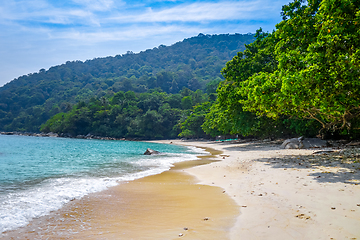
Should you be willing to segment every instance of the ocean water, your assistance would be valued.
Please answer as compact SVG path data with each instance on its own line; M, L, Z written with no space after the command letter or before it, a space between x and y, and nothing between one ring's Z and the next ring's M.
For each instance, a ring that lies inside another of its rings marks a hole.
M143 177L160 173L169 169L176 162L197 159L196 155L205 154L204 150L167 144L139 142L94 140L58 138L45 138L37 137L0 135L0 233L27 225L33 219L48 214L52 211L60 209L63 205L72 200L81 198L87 194L104 190L123 181L129 181ZM161 152L162 154L149 156L143 155L148 147Z

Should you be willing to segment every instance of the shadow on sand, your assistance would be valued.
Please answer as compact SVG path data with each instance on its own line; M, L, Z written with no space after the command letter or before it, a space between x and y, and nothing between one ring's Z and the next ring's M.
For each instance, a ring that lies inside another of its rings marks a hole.
M228 151L267 151L271 149L279 149L280 145L281 145L282 141L273 141L269 142L259 141L248 141L244 140L246 141L239 141L219 142L213 142L209 143L209 145L213 144L225 146L227 146L223 148Z
M279 158L268 158L258 159L257 161L265 162L268 165L274 168L293 169L307 169L315 171L308 174L319 182L355 184L355 185L360 184L360 149L343 149L345 150L330 152L326 152L323 154L295 155L286 155Z

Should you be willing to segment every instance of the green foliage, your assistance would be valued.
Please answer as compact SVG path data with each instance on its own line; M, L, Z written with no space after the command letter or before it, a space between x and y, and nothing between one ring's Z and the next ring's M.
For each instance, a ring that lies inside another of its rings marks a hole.
M54 132L72 136L89 134L99 136L107 136L121 138L155 139L170 138L176 137L182 130L186 131L186 127L180 127L182 122L186 121L185 126L189 121L185 119L189 114L188 110L181 109L181 94L170 94L160 91L153 90L145 93L136 93L132 91L124 92L119 92L108 98L104 97L90 99L88 102L79 102L68 113L58 113L41 126L41 131L46 132ZM183 90L190 96L183 97L193 102L200 104L208 100L208 95L200 91ZM201 137L205 135L200 126L203 122L203 117L197 120L194 134L193 137ZM190 125L189 129L194 130L194 126Z
M242 84L241 94L247 97L241 101L245 110L255 111L259 114L274 117L281 115L295 116L300 118L313 119L319 122L322 127L320 133L327 131L341 131L347 134L352 131L358 131L353 127L360 115L360 41L360 28L356 25L360 23L360 12L357 1L351 0L325 0L321 1L309 1L307 5L302 5L302 1L298 1L283 7L284 20L277 25L277 30L274 35L277 40L275 47L275 59L279 62L275 72L262 72L253 75Z
M210 94L211 93L216 93L216 90L219 84L222 80L222 79L218 77L218 78L215 79L211 81L206 84L206 92Z
M181 125L181 129L182 131L179 135L180 137L193 138L206 137L206 134L201 127L204 122L206 114L209 110L211 103L209 102L204 102L204 103L194 106L191 113Z
M226 65L222 71L225 81L220 83L217 90L217 100L207 113L203 128L206 133L215 136L221 134L239 134L243 136L276 136L290 134L282 128L282 120L277 121L264 117L259 117L248 111L244 111L241 102L245 99L239 90L242 83L254 74L261 72L273 72L276 67L277 63L273 56L275 39L273 34L265 33L260 29L256 34L256 39L253 43L246 45L245 52L240 52L230 61ZM272 126L278 126L276 129Z
M193 101L191 96L186 96L182 98L181 103L182 109L186 110L187 109L191 109L193 105Z
M346 135L355 137L359 135L360 97L360 38L360 13L358 1L352 0L318 0L310 1L296 0L284 6L282 10L283 21L276 25L276 31L270 34L257 31L255 42L247 45L244 52L240 52L230 61L226 65L222 72L226 80L218 88L218 99L208 114L203 127L207 133L214 135L216 130L225 133L238 133L244 135L260 135L266 132L271 135L279 133L279 125L282 133L290 134L294 133L312 136L319 132L324 137L328 135ZM277 126L276 131L266 131L272 126Z
M41 69L39 72L20 77L0 88L0 130L13 131L26 131L39 132L39 126L52 116L60 112L68 112L75 103L82 101L88 101L93 97L106 97L110 104L116 104L108 98L119 91L125 92L143 93L153 89L159 89L167 93L176 94L185 87L193 91L200 89L204 91L212 89L206 86L210 81L221 78L220 70L231 57L233 52L237 52L244 49L244 45L253 41L253 35L249 34L219 35L209 35L199 34L199 36L186 39L171 46L161 46L135 54L131 52L113 57L97 58L92 60L67 62L61 65L52 67L48 70ZM125 96L121 94L113 101L124 101L124 97L128 98L133 96ZM52 111L54 105L60 107L56 111Z

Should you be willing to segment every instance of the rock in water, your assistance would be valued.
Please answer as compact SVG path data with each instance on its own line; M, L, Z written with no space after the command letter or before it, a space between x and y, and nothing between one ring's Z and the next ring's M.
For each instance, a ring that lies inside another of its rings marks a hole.
M161 153L155 150L153 150L149 148L145 151L144 155L151 155L158 154Z

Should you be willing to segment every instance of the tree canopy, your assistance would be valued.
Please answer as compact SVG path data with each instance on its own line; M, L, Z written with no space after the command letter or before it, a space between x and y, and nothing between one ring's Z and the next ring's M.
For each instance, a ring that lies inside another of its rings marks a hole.
M193 123L194 116L187 118L195 109L195 113L204 104L211 105L209 95L200 90L194 91L184 88L181 93L175 94L168 94L159 89L151 90L145 93L136 93L132 91L125 92L121 91L109 98L103 97L90 99L87 103L82 101L78 103L67 113L58 113L41 126L41 132L55 132L67 136L88 135L122 138L145 139L152 139L175 138L179 135L185 137L204 137L205 134L200 127L204 120L200 117L197 124ZM190 100L191 104L190 106L182 104L184 99Z
M278 24L274 37L277 41L275 45L275 58L278 63L276 70L270 73L263 71L253 75L241 84L240 92L245 98L241 101L245 109L276 118L279 114L317 120L321 125L321 131L353 130L358 127L358 118L360 114L360 41L360 29L358 25L360 21L360 14L359 5L356 1L346 0L337 1L331 0L309 1L307 5L302 5L303 1L295 1L287 6L282 7L284 20Z
M276 25L276 30L272 33L263 33L260 29L257 33L255 42L246 46L246 50L237 54L232 60L228 62L222 72L226 80L218 89L218 101L208 116L217 116L215 121L222 123L213 127L220 129L247 134L253 133L262 128L263 117L283 122L284 116L287 121L299 121L312 128L317 128L323 137L326 133L337 134L357 134L360 126L360 41L360 13L358 0L316 0L310 1L296 0L282 8L283 21ZM223 117L229 119L230 123L224 125L222 121ZM208 118L205 127L215 123ZM248 112L252 112L261 117L256 117Z
M42 69L38 72L19 77L0 88L0 131L27 131L38 132L41 124L57 113L69 111L74 104L81 101L88 101L93 97L99 98L104 96L108 98L120 91L126 92L143 93L158 88L167 93L176 94L185 87L192 91L199 89L203 91L214 91L222 77L220 73L221 68L239 51L244 50L244 45L254 40L254 34L231 34L209 35L200 34L195 37L185 39L170 46L161 45L135 54L129 51L125 54L84 61L69 61L64 64L52 67L48 70Z
M360 6L358 0L295 0L282 8L282 20L271 33L263 32L261 28L253 35L199 35L169 47L163 46L137 54L133 53L83 62L71 62L30 75L21 77L0 89L0 128L16 130L38 129L49 117L55 115L42 126L42 130L66 133L71 135L91 133L102 136L151 138L186 137L205 137L209 135L236 134L243 136L278 137L297 135L329 137L345 136L351 138L360 138Z

